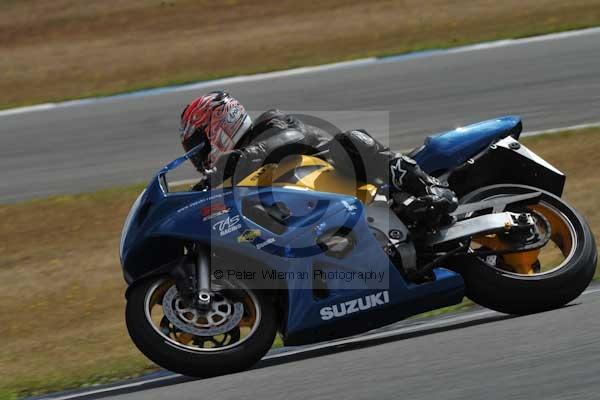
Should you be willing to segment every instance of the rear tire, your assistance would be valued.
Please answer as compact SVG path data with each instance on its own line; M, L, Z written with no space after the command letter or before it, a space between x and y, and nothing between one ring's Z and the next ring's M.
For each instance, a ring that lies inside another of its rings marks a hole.
M272 299L257 291L252 292L260 308L260 320L256 329L252 335L238 345L221 350L217 349L213 351L195 351L168 340L156 330L146 316L146 295L162 278L144 280L130 289L126 309L126 323L131 338L140 351L151 360L160 366L174 372L193 377L207 377L236 372L248 369L265 355L272 345L277 329L277 321L275 308Z
M588 225L579 213L560 198L548 192L532 187L521 185L502 185L487 186L468 194L460 202L469 203L500 195L515 195L533 192L542 192L541 202L546 203L560 212L571 224L576 239L570 257L559 267L546 273L530 275L522 275L492 267L476 257L465 257L459 271L465 280L467 297L481 305L507 314L528 314L558 308L577 298L589 284L594 275L597 262L597 252L595 240Z

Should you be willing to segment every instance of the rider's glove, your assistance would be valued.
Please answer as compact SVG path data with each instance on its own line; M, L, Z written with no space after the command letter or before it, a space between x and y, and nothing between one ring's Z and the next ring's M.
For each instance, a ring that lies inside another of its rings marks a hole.
M453 191L446 187L440 186L430 186L426 188L429 194L430 193L427 197L429 198L432 205L442 213L448 214L456 210L458 206L458 199L456 195Z

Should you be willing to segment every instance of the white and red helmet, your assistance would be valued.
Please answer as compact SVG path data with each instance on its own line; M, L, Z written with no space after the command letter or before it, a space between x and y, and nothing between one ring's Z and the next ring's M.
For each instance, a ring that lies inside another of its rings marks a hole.
M197 169L210 169L215 161L222 153L234 149L236 145L252 127L252 122L244 107L234 98L224 91L214 91L196 99L186 106L181 115L181 125L180 130L182 145L187 152L202 143L205 145L202 151L190 159Z

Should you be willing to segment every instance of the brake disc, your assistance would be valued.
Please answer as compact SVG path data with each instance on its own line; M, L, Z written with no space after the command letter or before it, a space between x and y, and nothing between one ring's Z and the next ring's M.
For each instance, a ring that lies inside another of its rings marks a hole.
M242 319L244 308L243 304L239 302L232 304L226 300L216 303L211 301L211 309L206 311L201 311L190 308L180 308L178 304L181 300L178 292L176 286L172 286L165 294L162 302L165 315L170 322L177 328L183 332L198 336L210 337L226 333L237 327ZM219 310L219 307L226 303L229 304L228 311ZM219 320L215 321L214 316L218 316ZM199 322L204 319L206 323ZM190 314L191 317L185 316Z

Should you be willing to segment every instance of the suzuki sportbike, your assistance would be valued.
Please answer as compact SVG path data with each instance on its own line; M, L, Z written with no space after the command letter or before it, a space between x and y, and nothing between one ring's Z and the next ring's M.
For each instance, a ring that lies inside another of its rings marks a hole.
M180 192L171 191L166 175L190 158L197 148L161 169L134 203L123 227L120 256L127 287L126 323L133 342L149 358L164 368L186 375L204 377L248 369L269 351L278 332L285 345L303 345L359 334L420 313L460 303L464 296L483 306L508 314L527 314L558 308L578 297L593 278L597 259L596 246L588 224L575 209L561 199L566 176L519 142L521 120L510 115L428 137L422 146L409 153L426 172L448 182L460 199L460 205L441 226L426 230L398 218L384 189L372 182L351 182L336 172L335 167L320 157L293 156L277 164L266 164L234 185L228 182L210 189Z

